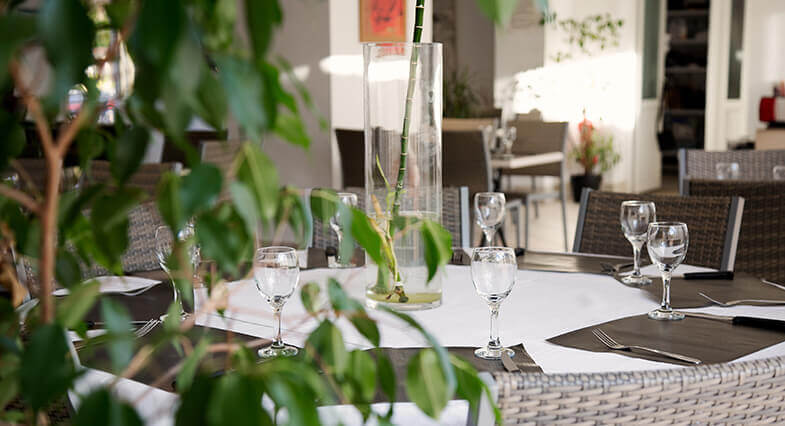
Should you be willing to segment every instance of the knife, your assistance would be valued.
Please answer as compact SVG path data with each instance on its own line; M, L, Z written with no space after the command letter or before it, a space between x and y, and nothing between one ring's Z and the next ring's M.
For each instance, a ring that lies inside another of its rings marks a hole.
M753 317L743 316L726 316L713 314L692 312L686 312L680 311L679 313L683 314L686 316L727 322L734 325L738 325L756 328L766 329L774 331L781 331L785 332L785 321L773 319Z
M512 373L521 371L519 367L514 363L509 355L506 350L501 350L501 357L502 363L504 367L507 371Z
M734 271L717 271L715 272L689 272L683 274L683 279L686 280L733 280L734 276Z

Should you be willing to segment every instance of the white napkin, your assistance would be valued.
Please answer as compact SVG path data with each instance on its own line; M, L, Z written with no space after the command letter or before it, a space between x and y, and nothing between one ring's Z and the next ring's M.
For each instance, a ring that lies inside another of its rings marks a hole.
M100 293L120 293L129 292L149 288L159 283L159 281L133 276L104 276L91 279L90 281L94 280L100 282ZM53 296L64 296L70 293L67 288L60 288L53 292Z

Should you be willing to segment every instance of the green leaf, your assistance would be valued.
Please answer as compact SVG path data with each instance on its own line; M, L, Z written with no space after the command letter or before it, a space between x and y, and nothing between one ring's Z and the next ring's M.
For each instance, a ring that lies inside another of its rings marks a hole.
M120 372L126 367L132 358L133 354L133 336L130 331L130 317L125 307L110 299L103 299L101 305L102 316L106 325L109 337L108 348L112 366L114 372Z
M186 222L188 220L179 197L180 187L182 178L174 173L168 172L162 176L158 185L156 198L158 209L165 223L172 229L183 229Z
M364 312L357 312L349 316L350 321L358 331L374 345L378 347L380 343L380 334L376 322L372 319Z
M437 419L454 392L449 386L443 371L440 367L440 361L435 351L431 349L423 349L410 360L407 368L406 385L407 395L421 410L432 418Z
M282 14L277 0L245 0L245 8L248 30L251 40L254 56L257 58L265 58L272 39L273 31L282 21Z
M365 313L364 309L361 303L349 297L342 288L339 282L332 277L329 277L327 287L329 299L333 308L338 315L358 312Z
M310 387L310 383L302 378L300 372L288 371L274 371L278 374L266 374L264 385L270 397L278 407L286 407L289 418L289 424L296 425L320 425L319 417L316 408L314 392Z
M196 222L197 238L201 248L201 252L204 257L215 261L221 270L235 274L239 263L249 258L253 247L253 235L247 234L245 225L239 215L229 210L228 205L214 213L207 213L198 217Z
M128 179L138 169L142 162L146 151L149 139L149 133L144 127L136 126L127 130L120 135L118 139L109 145L109 156L111 163L110 167L112 175L120 186Z
M230 191L236 209L238 213L243 219L246 226L246 230L249 235L255 235L259 221L259 216L257 210L257 204L251 191L246 185L237 181L235 181L230 183Z
M14 55L19 47L36 34L36 26L35 17L25 14L9 13L0 16L0 40L4 40L0 45L0 87L4 87L8 76L8 63Z
M177 392L181 393L188 390L193 382L197 369L201 360L207 353L209 342L207 339L201 339L190 355L186 358L180 371L177 375L176 381L177 385Z
M219 68L219 78L227 96L229 107L235 118L243 127L247 135L251 140L259 142L263 133L271 127L274 121L265 107L263 103L268 94L261 76L253 66L246 61L229 56L219 56L215 58Z
M304 306L308 313L314 314L321 309L321 305L317 305L320 298L321 290L318 284L314 282L309 282L302 286L300 293L301 299Z
M506 27L515 9L519 0L477 0L477 3L481 11L498 26ZM536 0L541 2L543 1L547 2L547 0Z
M53 88L46 100L47 109L57 111L70 88L86 79L85 70L94 60L92 48L95 32L94 24L88 16L88 12L80 0L46 0L43 4L38 15L38 34L43 44L50 62L54 71L54 81Z
M321 357L321 361L329 368L328 374L342 375L348 366L349 356L344 344L341 331L330 320L324 320L309 336L306 342L306 347L310 347L317 354ZM308 351L311 356L313 355Z
M450 261L452 254L452 238L450 233L439 224L429 220L424 220L421 225L420 231L423 238L424 246L424 255L428 271L428 282L434 277L439 267L445 265Z
M322 222L326 222L337 213L337 196L335 191L331 189L325 189L321 188L312 190L310 194L310 204L313 217L322 221Z
M4 412L6 411L6 407L11 400L16 397L19 391L19 385L18 381L16 377L11 376L11 377L0 378L0 413Z
M129 19L133 10L133 5L132 0L114 0L104 5L104 7L109 19L110 25L116 29L122 29L127 20Z
M92 307L97 299L100 292L100 283L96 281L90 281L90 282L71 288L71 294L58 303L57 308L57 322L67 329L71 329L83 322L84 317Z
M71 287L82 281L81 271L80 266L76 257L74 254L64 248L62 248L57 251L57 255L55 261L55 276L60 285L67 287Z
M75 426L109 425L118 426L143 426L142 420L131 404L120 401L106 388L101 388L94 391L82 399L79 409L73 420Z
M270 222L275 216L279 199L279 179L274 163L259 148L249 144L245 144L238 155L238 159L239 165L237 170L236 179L247 186L251 191L255 199L257 210L261 219L266 222Z
M298 190L294 188L287 186L280 191L279 207L276 213L275 220L275 224L288 223L298 245L304 246L307 245L306 237L312 234L312 221L309 217L302 198Z
M220 171L215 165L203 163L192 167L190 173L183 178L179 190L182 208L186 217L190 217L201 211L210 207L217 199L222 187L222 176Z
M191 386L180 393L180 404L175 415L175 424L178 426L203 426L207 425L207 414L208 406L214 387L216 380L205 375L197 375L193 381Z
M144 69L150 66L150 71L154 70L164 76L166 71L173 60L175 52L186 27L187 23L186 13L181 2L173 1L143 1L135 23L134 30L128 42L129 49L135 63ZM147 73L148 76L153 77L152 73Z
M467 400L473 413L477 413L483 392L485 393L489 401L493 401L490 389L487 386L479 377L476 370L470 363L463 359L454 355L450 355L450 360L454 368L458 385L456 389L456 393L459 398ZM501 413L497 406L493 403L493 408L496 419L496 423L503 424Z
M389 358L381 350L377 350L376 355L378 380L382 391L391 403L396 401L397 387L395 370Z
M104 137L98 132L92 129L83 129L77 136L76 141L79 157L80 166L83 170L87 170L90 161L96 158L103 153L106 143L105 145Z
M226 94L216 76L211 72L203 72L196 93L196 101L193 106L198 115L202 118L212 127L216 129L220 129L225 128L225 124L228 108Z
M309 148L310 142L310 138L307 133L304 125L299 115L293 114L279 114L277 117L276 124L274 130L277 135L283 139L295 145L300 146L306 149Z
M53 324L41 325L32 335L22 357L21 367L19 371L21 394L35 411L43 409L50 403L63 396L77 376L74 364L68 355L68 347L66 341L65 331L59 325Z
M369 257L378 265L384 264L386 260L382 251L385 243L381 236L372 226L370 221L374 219L369 218L360 209L352 208L352 222L351 233L354 239L360 246L364 248Z
M209 425L257 426L262 425L272 425L272 421L267 413L262 409L261 402L262 393L260 387L248 377L237 374L229 374L220 378L215 388L211 394L207 412L207 421Z
M4 141L0 145L0 170L6 170L10 160L19 156L22 152L26 143L26 138L22 127L13 116L0 109L0 140ZM2 20L0 20L0 25L2 25Z
M372 358L366 351L358 350L350 351L350 356L348 373L353 380L360 396L362 402L369 402L373 401L376 389L376 383L375 364Z

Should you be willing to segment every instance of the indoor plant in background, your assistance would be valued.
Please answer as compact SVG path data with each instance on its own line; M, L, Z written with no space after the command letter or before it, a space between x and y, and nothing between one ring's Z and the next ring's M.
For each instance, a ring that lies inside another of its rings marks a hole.
M604 135L584 116L584 120L578 124L580 139L568 156L577 162L583 170L583 174L571 176L571 183L574 201L579 202L583 188L599 189L602 179L602 174L610 170L620 159L619 154L615 152L613 145L613 138L611 134Z
M306 149L310 141L300 120L298 100L281 85L282 74L292 75L285 61L271 56L269 45L283 17L277 0L246 0L244 8L249 40L236 37L235 0L199 1L114 0L109 3L73 0L43 0L37 14L19 12L17 1L0 2L0 97L18 95L32 118L48 168L47 184L41 193L0 183L0 252L28 256L37 262L41 284L36 295L41 302L29 312L22 325L11 301L0 297L0 422L46 423L47 412L63 398L83 372L76 369L68 349L65 330L72 329L86 339L85 314L98 303L107 323L106 341L115 375L129 377L149 363L157 350L174 343L187 357L164 378L177 378L179 401L175 424L271 424L278 408L286 408L291 424L319 424L316 404L344 403L354 405L366 418L388 423L392 412L372 413L368 406L377 391L394 401L397 379L384 353L347 350L335 321L345 317L375 348L379 343L379 329L358 301L350 299L333 279L325 291L315 284L304 284L300 298L319 324L306 340L303 358L284 359L258 364L252 348L233 341L213 342L206 335L180 347L193 325L195 316L182 322L173 314L144 345L133 337L126 308L102 296L96 282L83 282L81 264L101 266L122 275L120 259L127 246L128 214L145 196L123 184L141 164L152 131L162 132L186 153L189 175L166 174L158 188L157 207L165 223L175 230L194 219L195 241L175 241L172 252L175 283L187 298L192 296L187 251L190 244L199 243L203 256L215 260L217 273L205 276L209 297L206 310L221 306L223 282L216 277L236 274L241 264L251 257L258 225L268 236L285 223L302 233L305 217L298 189L279 186L276 167L260 148L261 136L271 133ZM475 406L485 387L469 364L446 353L426 330L405 314L390 312L422 334L432 346L413 356L405 382L408 396L429 415L436 418L451 397L466 398ZM185 128L194 116L220 129L230 113L249 139L235 161L236 179L228 184L217 167L200 163L197 152L185 141ZM126 45L137 70L132 95L116 105L116 119L112 133L96 127L101 105L97 86L105 63L111 63ZM116 382L99 385L81 397L72 422L77 425L142 424L134 407L113 392ZM111 162L112 185L84 185L72 191L59 192L63 159L76 145L79 163L87 167L89 160L105 153ZM0 169L10 164L24 180L24 169L14 160L24 148L23 116L0 110ZM382 263L383 235L363 212L352 208L346 226L374 260ZM40 48L54 78L43 92L31 92L23 53ZM72 120L58 123L56 132L51 131L69 89L78 83L87 87L87 101ZM201 367L206 356L225 351L232 368L217 378ZM339 205L330 192L313 196L314 214L326 220ZM512 12L508 1L479 0L485 11L499 23ZM444 263L444 254L426 243L424 259L430 272ZM94 56L98 30L116 34L108 48ZM437 238L445 232L433 221L419 220L419 226ZM0 283L14 293L21 290L13 274L1 274ZM72 294L56 300L52 295L54 278ZM222 186L229 186L231 199L218 200ZM258 403L264 395L275 404L275 411ZM98 75L88 76L84 70L95 63ZM298 90L302 104L311 107L307 94Z

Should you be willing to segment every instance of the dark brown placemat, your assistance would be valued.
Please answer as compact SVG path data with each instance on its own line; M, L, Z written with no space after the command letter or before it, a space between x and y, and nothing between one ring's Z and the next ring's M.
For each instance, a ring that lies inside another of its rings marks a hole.
M602 256L577 253L557 253L526 250L517 257L519 269L555 272L573 273L612 274L614 268L624 271L632 268L632 258L612 256ZM460 248L454 248L451 264L456 265L470 265L471 256Z
M175 386L174 379L164 381L160 383L156 383L166 372L184 359L184 354L170 343L166 343L153 353L152 359L131 379L149 385L156 384L159 389L172 392ZM106 345L101 344L83 346L78 350L81 364L86 367L112 372L110 360ZM227 332L223 330L198 326L194 326L187 334L188 339L192 345L196 345L200 339L206 336L214 343L227 341ZM203 360L201 365L208 371L220 372L226 368L226 358L224 353L209 353ZM238 333L230 332L232 341L236 343L243 343L259 338ZM148 343L154 342L157 337L156 332L161 330L156 330L142 338L138 339L136 343L138 347Z
M600 328L618 342L627 345L640 345L698 358L705 364L728 362L762 349L785 341L785 333L743 326L735 326L725 322L690 317L677 321L659 321L650 319L644 314L618 319L584 328L547 339L548 342L567 347L597 352L613 352L632 357L683 365L691 365L667 358L636 351L612 351L600 342L592 333L593 328Z
M117 302L126 308L132 320L137 321L145 321L158 318L166 312L173 299L173 290L170 282L161 282L140 294L133 296L128 296L116 293L105 293L101 295L101 299L110 299ZM101 303L96 303L85 317L85 321L102 321L101 307ZM186 303L185 310L190 312L190 308Z
M682 278L672 278L671 283L671 305L677 309L684 309L710 306L714 304L697 294L701 292L716 300L723 302L745 299L785 300L785 291L769 284L763 283L760 279L748 274L736 272L733 280L686 280ZM662 281L660 277L651 276L652 284L639 288L648 293L651 300L659 302L662 297ZM615 279L620 280L620 276L616 275Z

